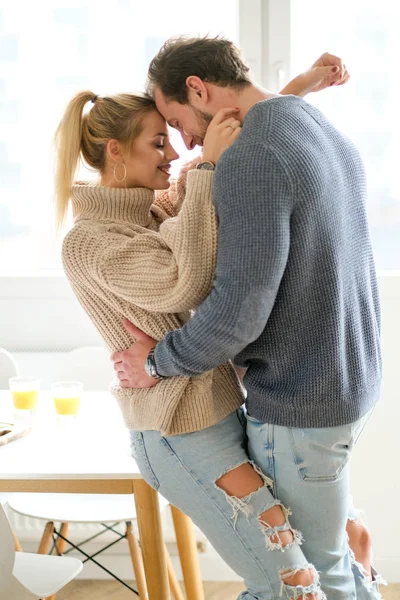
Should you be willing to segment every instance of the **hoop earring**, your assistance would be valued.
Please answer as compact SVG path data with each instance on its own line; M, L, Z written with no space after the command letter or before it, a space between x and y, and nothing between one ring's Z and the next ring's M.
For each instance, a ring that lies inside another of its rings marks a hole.
M118 183L121 183L125 181L126 177L126 167L124 163L116 163L113 170L114 178ZM122 179L118 179L116 175L116 170L119 165L123 166L124 172Z

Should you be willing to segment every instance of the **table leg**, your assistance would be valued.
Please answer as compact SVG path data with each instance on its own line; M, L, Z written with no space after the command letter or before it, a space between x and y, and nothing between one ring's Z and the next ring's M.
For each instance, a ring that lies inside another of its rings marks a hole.
M205 600L204 591L199 567L197 547L191 519L175 507L171 505L171 509L174 525L182 570L186 593L187 600Z
M138 523L140 541L147 584L149 600L170 600L170 594L164 544L162 535L161 520L157 493L142 479L133 480L133 487Z

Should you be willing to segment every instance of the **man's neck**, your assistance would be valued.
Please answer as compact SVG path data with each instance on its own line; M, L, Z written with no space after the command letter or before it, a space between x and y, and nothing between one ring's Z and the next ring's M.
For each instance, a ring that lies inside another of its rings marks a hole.
M239 92L236 92L237 101L237 105L239 109L239 120L243 121L246 115L251 108L257 103L263 100L269 99L278 96L264 88L252 85Z
M234 107L239 108L239 112L237 116L234 117L239 119L237 120L243 121L248 111L257 103L264 100L278 96L263 88L252 84L238 91L231 88L222 88L218 87L218 100L214 107L215 111L221 108ZM208 84L210 88L217 87L212 84Z

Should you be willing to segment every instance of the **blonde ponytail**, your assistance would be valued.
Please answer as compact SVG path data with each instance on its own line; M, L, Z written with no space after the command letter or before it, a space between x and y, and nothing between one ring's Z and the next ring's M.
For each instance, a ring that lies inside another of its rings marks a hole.
M73 98L68 105L64 115L58 127L55 135L56 157L55 189L56 211L56 221L58 230L62 225L67 212L73 182L80 158L81 151L82 129L82 120L83 110L87 102L93 99L96 96L90 91L82 91Z
M108 97L97 97L92 91L82 91L71 100L57 129L55 136L56 158L55 186L56 220L58 229L60 229L67 213L72 187L79 162L82 157L89 166L102 173L105 167L106 157L106 146L109 139L116 139L126 146L129 151L133 142L142 130L141 123L145 114L151 110L156 110L154 102L149 96L142 94L121 94ZM94 104L90 111L83 115L85 104L91 100Z

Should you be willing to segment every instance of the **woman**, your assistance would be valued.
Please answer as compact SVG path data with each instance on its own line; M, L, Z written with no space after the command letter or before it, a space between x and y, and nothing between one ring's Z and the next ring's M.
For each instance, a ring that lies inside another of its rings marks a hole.
M71 201L76 224L63 241L63 257L65 270L76 295L99 331L111 353L123 349L133 342L123 326L124 316L155 339L161 339L167 331L181 326L189 317L189 312L207 296L212 285L216 256L217 231L212 199L213 173L199 168L187 173L185 201L178 190L186 183L179 179L173 193L156 196L154 190L168 190L170 163L178 157L170 142L165 122L149 98L129 94L99 98L89 91L78 94L70 103L57 131L58 162L56 178L57 213L60 225ZM131 434L133 452L146 481L192 518L231 567L244 578L247 589L239 598L263 600L278 597L284 592L288 598L323 598L316 571L306 560L299 546L301 534L291 528L288 519L289 511L272 494L272 483L249 460L245 450L245 437L240 407L243 401L241 389L232 366L226 363L214 371L192 378L180 377L163 380L156 387L138 390L124 389L116 385L113 390ZM212 119L204 143L203 160L216 163L222 153L240 134L240 124L228 110L222 110ZM100 185L72 182L80 156L100 174ZM158 456L156 473L146 452L143 431L155 438ZM94 102L91 110L83 116L87 102Z

